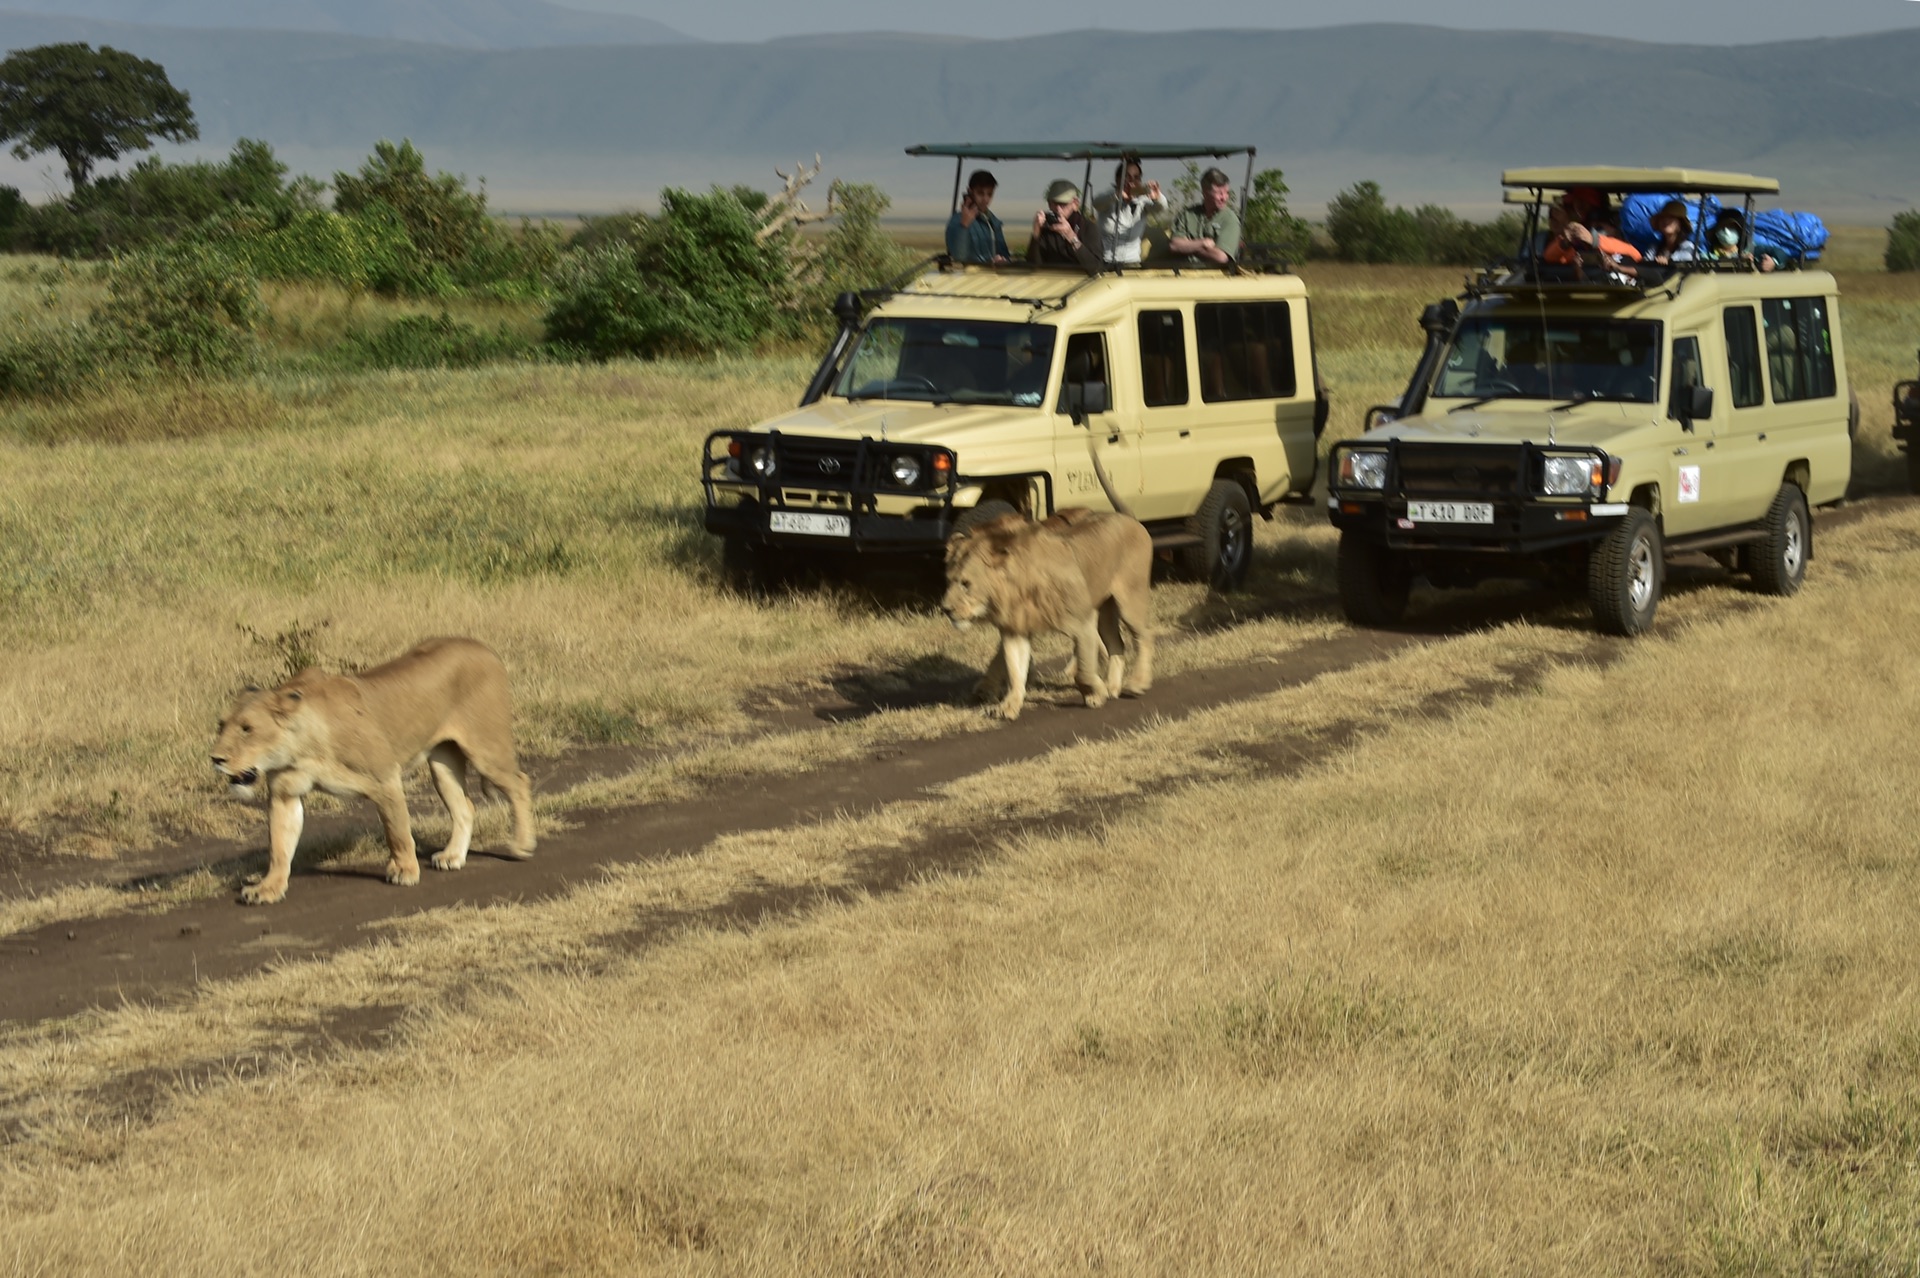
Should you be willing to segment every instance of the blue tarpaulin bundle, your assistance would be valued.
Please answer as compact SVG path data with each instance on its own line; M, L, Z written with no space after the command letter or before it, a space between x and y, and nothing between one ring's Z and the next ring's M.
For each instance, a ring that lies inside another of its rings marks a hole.
M1685 203L1691 228L1688 240L1692 243L1705 227L1710 227L1722 208L1717 197L1710 194L1690 203L1677 193L1669 194L1635 194L1626 196L1620 205L1619 226L1622 238L1645 252L1658 243L1660 238L1654 231L1651 224L1652 218L1669 203L1679 201Z
M1757 243L1774 245L1793 258L1806 261L1817 260L1828 240L1828 232L1822 220L1812 213L1769 209L1757 211L1754 217L1754 238Z

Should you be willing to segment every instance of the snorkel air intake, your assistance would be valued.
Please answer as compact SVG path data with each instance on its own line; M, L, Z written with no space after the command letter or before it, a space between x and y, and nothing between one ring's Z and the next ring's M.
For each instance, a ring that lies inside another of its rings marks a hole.
M858 332L863 318L863 308L858 294L849 291L838 294L833 305L833 312L840 325L839 330L801 399L799 406L805 407L819 400L831 384L839 369L840 363Z

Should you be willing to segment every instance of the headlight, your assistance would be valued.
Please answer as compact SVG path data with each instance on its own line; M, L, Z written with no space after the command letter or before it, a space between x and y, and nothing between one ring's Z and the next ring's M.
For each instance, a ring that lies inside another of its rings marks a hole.
M1605 479L1605 467L1593 457L1550 457L1544 458L1543 491L1550 495L1585 495L1602 487Z
M891 464L890 471L891 478L900 487L914 487L919 482L922 472L921 464L917 458L903 455L894 458Z
M1386 482L1387 454L1381 451L1344 450L1341 455L1340 479L1343 486L1365 489L1383 490Z
M753 450L749 459L749 463L755 476L763 480L772 478L775 471L775 461L772 451L764 446Z

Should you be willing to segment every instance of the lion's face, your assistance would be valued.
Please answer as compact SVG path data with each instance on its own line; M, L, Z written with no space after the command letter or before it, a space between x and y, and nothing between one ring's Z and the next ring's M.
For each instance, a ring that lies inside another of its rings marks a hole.
M292 751L287 732L287 717L291 708L284 693L248 690L236 699L221 723L214 739L211 757L216 770L227 780L230 793L245 800L254 798L264 774L291 765Z
M957 628L964 630L974 622L988 619L992 610L992 590L998 576L997 565L991 552L992 548L985 538L971 538L966 542L952 547L948 557L947 572L948 584L940 607Z

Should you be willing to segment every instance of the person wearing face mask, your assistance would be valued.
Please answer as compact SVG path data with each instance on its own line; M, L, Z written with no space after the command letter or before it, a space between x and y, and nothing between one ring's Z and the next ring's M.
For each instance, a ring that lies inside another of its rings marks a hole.
M1158 182L1143 182L1143 170L1138 158L1127 157L1116 167L1115 188L1095 198L1094 208L1104 247L1105 261L1111 264L1139 264L1142 259L1142 245L1148 218L1153 210L1164 210L1169 206Z
M1759 271L1772 272L1787 255L1777 246L1759 241L1753 243L1750 250L1744 251L1740 247L1745 227L1744 216L1737 211L1729 209L1720 213L1710 234L1705 256L1709 261L1725 263L1744 260L1752 262Z

